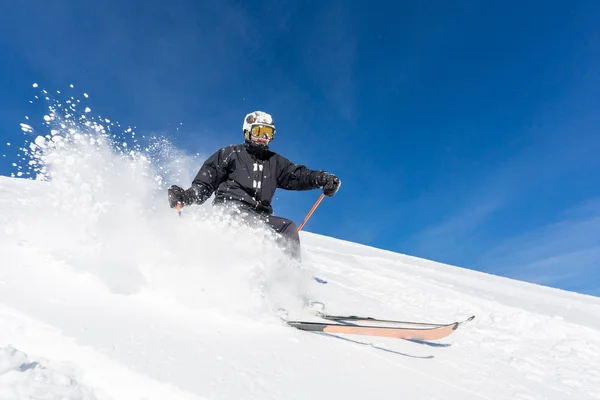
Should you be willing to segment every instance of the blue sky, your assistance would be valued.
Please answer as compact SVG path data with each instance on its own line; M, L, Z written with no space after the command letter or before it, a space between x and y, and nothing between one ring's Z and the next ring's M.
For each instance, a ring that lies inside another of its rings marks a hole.
M306 230L425 258L589 294L600 295L600 54L600 4L596 1L560 2L525 1L493 3L477 1L388 2L382 7L366 1L239 1L225 0L161 2L59 1L50 2L14 2L4 5L0 18L0 134L2 142L23 143L19 123L31 112L32 82L57 91L72 85L89 95L93 110L142 132L170 135L177 146L191 153L212 154L218 147L242 141L241 126L245 113L258 109L272 113L279 129L271 148L298 163L336 173L343 180L343 188L334 198L325 200L306 226ZM278 191L275 212L300 222L320 194ZM11 154L0 160L0 175L10 175Z

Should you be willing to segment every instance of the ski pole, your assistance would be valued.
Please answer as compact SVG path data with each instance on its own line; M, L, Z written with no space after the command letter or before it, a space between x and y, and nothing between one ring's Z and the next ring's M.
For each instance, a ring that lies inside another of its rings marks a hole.
M307 215L302 223L298 228L298 232L301 230L311 216L318 206L323 199L325 195L323 192L312 208Z

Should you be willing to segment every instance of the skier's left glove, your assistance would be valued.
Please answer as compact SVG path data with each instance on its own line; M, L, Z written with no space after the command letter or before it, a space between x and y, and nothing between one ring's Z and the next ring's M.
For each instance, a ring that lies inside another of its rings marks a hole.
M323 193L327 196L331 197L336 194L339 189L341 185L341 181L336 175L328 173L325 171L320 171L317 177L316 182L319 187L323 188Z

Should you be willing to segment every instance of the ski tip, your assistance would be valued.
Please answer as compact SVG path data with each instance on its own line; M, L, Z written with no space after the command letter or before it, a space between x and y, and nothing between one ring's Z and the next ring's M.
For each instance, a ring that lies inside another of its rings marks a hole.
M457 330L459 326L467 323L471 321L475 318L475 315L474 315L461 322L456 322L454 323L452 328L453 330Z

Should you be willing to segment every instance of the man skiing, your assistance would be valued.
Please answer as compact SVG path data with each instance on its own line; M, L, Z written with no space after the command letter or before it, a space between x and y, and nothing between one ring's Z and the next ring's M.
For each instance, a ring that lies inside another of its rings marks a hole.
M175 185L168 188L168 200L171 208L203 203L215 193L213 204L226 207L247 221L267 223L286 242L290 255L295 259L300 259L300 241L296 224L291 220L273 215L271 202L277 188L300 191L322 188L324 194L330 197L337 192L341 184L339 177L322 170L313 170L301 165L295 164L278 154L269 150L269 143L274 139L275 127L271 114L260 111L255 111L246 115L243 123L244 143L221 148L205 161L188 190Z

